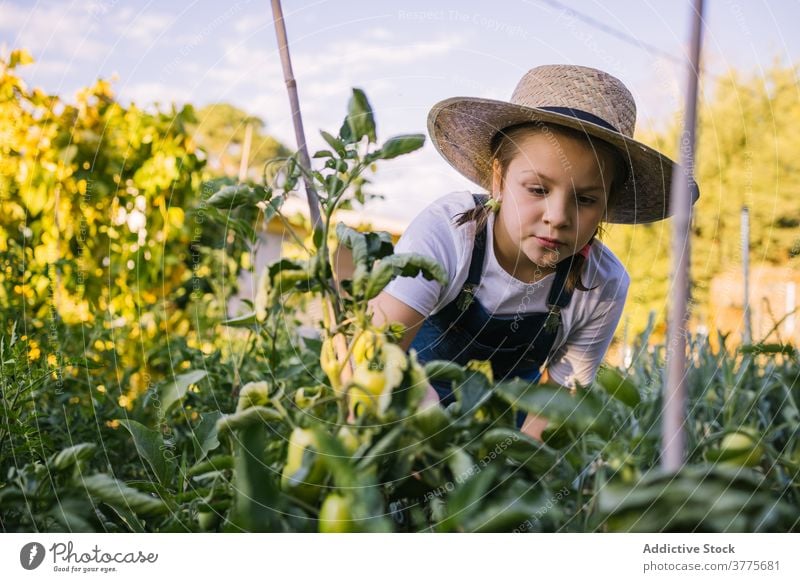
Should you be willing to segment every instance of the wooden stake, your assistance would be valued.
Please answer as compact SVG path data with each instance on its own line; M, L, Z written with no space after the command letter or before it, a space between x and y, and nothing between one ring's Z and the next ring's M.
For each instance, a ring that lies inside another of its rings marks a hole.
M272 0L272 10L285 82L289 96L293 122L298 149L299 163L305 170L310 170L311 166L306 143L300 108L297 86L293 73L289 51L287 36L280 0ZM319 199L312 181L304 175L303 179L306 191L312 227L315 232L322 227Z
M667 355L662 417L661 467L668 471L677 471L685 463L686 371L686 340L690 286L689 270L691 253L690 242L690 230L692 211L692 190L691 185L694 172L694 155L696 116L703 15L703 0L694 0L692 19L687 90L685 98L685 118L679 146L681 154L680 163L673 171L670 198L670 207L673 211L672 258L674 287L669 315Z
M285 25L280 0L272 0L272 10L285 82L289 97L298 150L299 163L305 170L303 179L306 190L312 226L312 230L316 233L322 230L322 224L319 199L312 181L307 176L311 169L311 165L305 138L296 81L293 74ZM339 361L346 361L347 345L344 336L336 333L333 344ZM336 325L334 308L329 300L323 300L323 306L330 323L326 330L331 331ZM347 361L342 370L342 380L346 382L352 375L352 368ZM323 243L322 248L327 250L327 245ZM334 288L336 283L334 279Z

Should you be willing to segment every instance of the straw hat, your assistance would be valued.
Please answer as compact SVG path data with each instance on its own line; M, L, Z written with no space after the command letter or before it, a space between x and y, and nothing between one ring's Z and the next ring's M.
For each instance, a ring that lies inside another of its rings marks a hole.
M600 70L572 65L550 65L533 68L526 73L517 86L509 102L478 98L456 97L444 100L434 105L428 116L428 131L437 150L460 173L484 188L490 171L490 140L499 130L525 122L546 122L579 130L616 146L629 165L629 177L621 187L616 207L609 210L608 222L627 224L654 222L670 216L669 205L670 187L673 169L677 164L655 150L633 139L636 114L636 106L632 95L620 80ZM696 183L691 180L693 203L699 198L699 192Z

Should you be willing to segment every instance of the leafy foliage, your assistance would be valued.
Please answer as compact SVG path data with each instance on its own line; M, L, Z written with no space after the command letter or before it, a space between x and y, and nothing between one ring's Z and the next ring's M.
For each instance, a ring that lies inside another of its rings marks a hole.
M323 168L303 169L291 155L263 185L237 184L227 178L202 182L201 163L183 129L191 111L152 115L118 106L102 82L69 106L25 89L12 70L29 59L16 52L3 67L1 122L15 138L3 144L1 228L8 234L6 274L14 272L26 282L3 286L3 333L0 337L0 527L4 531L303 531L434 531L798 531L800 471L799 352L791 345L758 344L737 350L712 351L707 341L695 338L690 347L687 464L677 475L658 471L664 346L651 347L652 324L639 339L630 370L603 369L595 385L569 389L514 380L495 383L488 362L428 362L424 367L397 345L396 329L373 327L369 302L396 276L422 276L443 281L442 266L418 255L395 255L390 235L334 226L337 211L365 198L365 172L375 164L421 147L420 136L397 136L379 146L375 116L364 92L355 89L339 134L321 133L330 148L315 153ZM259 218L277 216L291 226L281 207L305 177L318 189L324 225L306 241L293 232L302 256L286 256L263 268L251 312L228 320L212 283L200 294L189 288L214 271L222 282L236 275L243 246L253 239ZM112 219L123 208L133 213L140 195L156 229L133 229ZM332 250L340 244L352 250L356 270L350 280L336 280L331 265ZM549 421L541 442L515 430L518 411L536 413ZM200 325L230 332L236 343L226 351L201 342ZM457 400L445 408L429 399L431 380L451 381ZM83 261L113 278L115 286L75 281ZM90 178L109 189L82 208L80 180ZM134 268L102 264L103 244L134 262ZM311 304L322 310L322 323L315 331L302 328L301 319ZM83 219L97 240L69 243ZM185 207L184 222L169 223L175 200ZM107 310L126 321L117 328L99 315ZM190 216L205 218L200 233L186 226ZM147 264L142 248L158 255L161 268ZM35 133L40 153L22 147ZM65 299L86 309L65 309ZM55 281L59 299L48 294Z
M800 250L800 238L797 227L800 214L800 200L794 194L800 186L794 153L800 148L800 141L794 129L800 119L796 93L797 67L776 65L748 75L735 71L719 79L699 107L698 116L695 175L702 193L694 208L691 239L692 255L692 315L696 323L710 322L712 314L707 313L711 279L741 264L740 211L745 204L750 209L751 257L765 264L796 266ZM644 331L651 310L657 313L655 339L665 338L666 307L665 298L669 296L671 268L670 258L671 219L647 225L611 225L605 238L611 248L622 250L618 254L632 277L626 311L632 330ZM680 119L677 115L666 129L639 136L647 143L677 160L681 129Z

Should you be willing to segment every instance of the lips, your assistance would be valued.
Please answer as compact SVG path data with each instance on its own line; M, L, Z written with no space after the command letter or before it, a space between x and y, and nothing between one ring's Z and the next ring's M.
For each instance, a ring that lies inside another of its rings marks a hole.
M556 239L552 239L544 237L538 237L538 236L534 238L536 238L541 244L547 248L556 249L566 245L567 244Z

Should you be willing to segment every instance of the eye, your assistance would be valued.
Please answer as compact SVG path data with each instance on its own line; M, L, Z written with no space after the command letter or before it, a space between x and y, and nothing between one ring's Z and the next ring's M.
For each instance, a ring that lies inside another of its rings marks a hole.
M578 199L578 203L583 206L588 206L594 204L596 201L596 199L592 197L583 196L579 196Z
M529 192L538 196L542 196L547 194L547 190L544 187L540 186L530 186L526 188L528 192Z

